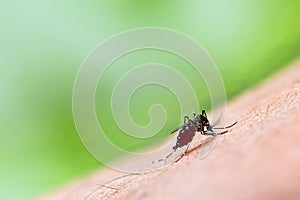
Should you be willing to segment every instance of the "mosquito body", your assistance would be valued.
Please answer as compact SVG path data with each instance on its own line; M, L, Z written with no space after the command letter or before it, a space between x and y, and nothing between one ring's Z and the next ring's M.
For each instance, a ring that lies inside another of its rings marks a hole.
M201 133L199 134L210 136L221 135L228 132L227 130L219 133L214 132L214 129L226 129L231 127L235 125L238 122L236 122L231 125L224 127L218 127L218 128L211 125L207 117L205 110L202 110L202 113L197 115L195 114L197 113L193 112L194 117L195 118L191 119L187 116L184 116L184 124L181 126L172 131L171 134L175 133L175 132L179 131L179 135L178 133L176 144L173 147L173 152L169 154L166 158L170 157L177 149L183 147L183 146L187 146L187 147L184 153L177 158L175 162L178 162L184 155L187 151L189 147L189 146L197 132Z

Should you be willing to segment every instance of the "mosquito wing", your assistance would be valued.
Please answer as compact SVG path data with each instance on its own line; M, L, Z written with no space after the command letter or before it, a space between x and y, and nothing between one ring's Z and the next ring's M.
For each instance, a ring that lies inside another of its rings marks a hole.
M207 136L209 137L205 139L201 145L200 149L199 158L200 160L204 159L211 153L213 149L216 145L220 139L220 135L218 134L217 134L213 136Z

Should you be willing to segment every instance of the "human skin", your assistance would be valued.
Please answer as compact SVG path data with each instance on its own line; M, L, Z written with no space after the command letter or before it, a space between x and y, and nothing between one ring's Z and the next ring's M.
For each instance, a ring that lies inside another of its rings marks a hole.
M137 176L131 176L117 181L111 185L119 190L102 187L97 191L95 183L102 183L119 175L111 170L100 171L83 180L79 180L72 184L40 199L85 199L125 199L135 200L142 199L248 199L300 199L300 193L300 64L299 60L281 72L233 100L226 107L226 120L228 124L238 120L238 124L231 128L228 133L222 135L220 141L209 155L203 160L198 159L201 146L196 138L187 154L178 162L161 171Z

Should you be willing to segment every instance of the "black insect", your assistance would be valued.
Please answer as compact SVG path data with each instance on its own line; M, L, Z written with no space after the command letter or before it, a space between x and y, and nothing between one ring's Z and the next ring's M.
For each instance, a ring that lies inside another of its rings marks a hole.
M234 123L228 126L222 127L212 127L207 117L205 110L202 110L202 113L197 115L195 114L197 113L193 112L194 118L195 119L191 119L187 116L184 116L184 124L181 126L172 131L171 134L176 133L179 129L179 134L178 134L176 143L173 147L173 152L169 154L166 158L170 157L177 149L187 145L187 147L184 153L179 156L179 158L177 158L175 162L178 162L184 155L187 151L189 147L189 146L193 139L196 133L197 132L198 132L203 135L208 135L212 136L219 135L229 132L227 130L219 133L214 132L214 129L226 129L231 127L235 125L237 122Z

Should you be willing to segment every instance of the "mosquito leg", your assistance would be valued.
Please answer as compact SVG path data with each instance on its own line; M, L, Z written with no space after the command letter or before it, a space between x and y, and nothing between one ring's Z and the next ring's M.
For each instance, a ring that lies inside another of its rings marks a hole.
M195 118L197 116L195 112L193 110L193 114Z
M181 160L184 155L185 154L181 154L180 157L175 160L175 164L176 163L180 160Z
M190 122L190 119L186 114L184 117L184 124L186 124L189 120Z
M221 135L227 133L228 131L227 130L219 133L211 132L203 132L203 135L212 135L210 136Z
M202 111L202 115L206 117L207 119L207 115L205 110L203 108Z
M170 134L172 134L176 132L183 127L181 126L173 130Z
M212 129L225 129L230 128L237 124L237 121L232 124L228 126L222 127L215 127Z
M116 188L105 185L101 185L99 186L104 187L115 190L119 190Z
M180 155L180 157L175 160L175 164L176 163L180 160L182 159L182 158L186 153L187 152L190 145L190 142L187 146L187 147L184 153Z
M213 136L218 135L216 133L212 132L204 132L203 135L209 135Z
M165 159L168 159L176 150L175 148L175 150L167 155Z
M221 135L227 133L228 131L227 130L219 133L216 134Z
M186 154L190 145L190 143L189 143L184 153L185 154Z
M178 149L174 149L173 152L169 153L166 157L158 160L157 162L160 162L165 161L166 163L166 160ZM154 161L151 162L154 163Z

